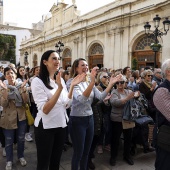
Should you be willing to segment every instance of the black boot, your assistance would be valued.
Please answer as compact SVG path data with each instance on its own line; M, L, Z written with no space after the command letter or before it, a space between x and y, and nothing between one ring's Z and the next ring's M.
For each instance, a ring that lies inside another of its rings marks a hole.
M93 163L91 159L88 160L88 165L89 169L94 170L95 169L95 165Z
M115 166L116 164L116 158L110 158L110 164L111 166Z
M130 165L134 165L134 163L131 157L129 155L128 157L126 156L125 155L124 160Z

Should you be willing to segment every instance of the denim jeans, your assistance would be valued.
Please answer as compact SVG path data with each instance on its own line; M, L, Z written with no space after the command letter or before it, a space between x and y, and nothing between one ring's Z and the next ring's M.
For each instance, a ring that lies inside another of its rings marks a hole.
M17 143L17 155L18 159L24 157L24 152L25 138L26 124L26 120L22 120L24 121L19 121L17 122L18 128L16 129ZM7 162L10 161L14 162L13 161L13 145L14 139L15 129L2 129L4 130L5 140L5 146Z
M69 125L69 129L71 138L73 145L73 153L71 169L74 170L78 170L80 163L80 170L86 170L87 168L88 157L91 145L93 139L94 131L94 126L93 115L89 116L80 117L74 116L70 116Z

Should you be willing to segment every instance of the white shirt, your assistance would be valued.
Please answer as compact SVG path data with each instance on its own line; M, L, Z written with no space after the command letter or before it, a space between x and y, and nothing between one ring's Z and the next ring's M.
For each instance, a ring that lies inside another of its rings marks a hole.
M64 81L61 77L61 81L63 88L63 89L59 97L57 102L48 114L43 113L43 108L47 101L52 98L52 97L58 88L58 86L55 82L54 80L50 79L50 86L54 88L52 90L47 88L42 81L42 80L37 77L32 80L31 87L32 93L34 100L37 105L38 111L37 115L35 119L35 120L34 124L37 128L41 119L42 119L43 127L44 129L48 129L53 128L63 127L63 128L67 126L68 116L67 118L66 108L68 108L69 107L71 103L71 99L68 98L68 92Z

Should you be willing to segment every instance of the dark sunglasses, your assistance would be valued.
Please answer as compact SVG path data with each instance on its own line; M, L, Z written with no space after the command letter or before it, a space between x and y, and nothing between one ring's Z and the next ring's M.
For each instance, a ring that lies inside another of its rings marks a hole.
M103 76L103 78L107 78L108 80L109 76Z
M124 81L120 81L115 83L118 85L119 84L124 84L126 82Z
M147 75L147 77L153 77L153 75Z

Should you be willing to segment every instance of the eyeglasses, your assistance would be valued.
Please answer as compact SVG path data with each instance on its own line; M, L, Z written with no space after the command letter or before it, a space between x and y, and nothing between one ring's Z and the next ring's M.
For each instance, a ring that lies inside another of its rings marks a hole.
M103 76L103 78L107 78L108 80L109 76Z
M147 77L153 77L153 75L147 75Z
M162 72L157 72L158 74L162 74Z
M118 85L119 84L124 84L125 81L120 81L115 83Z

